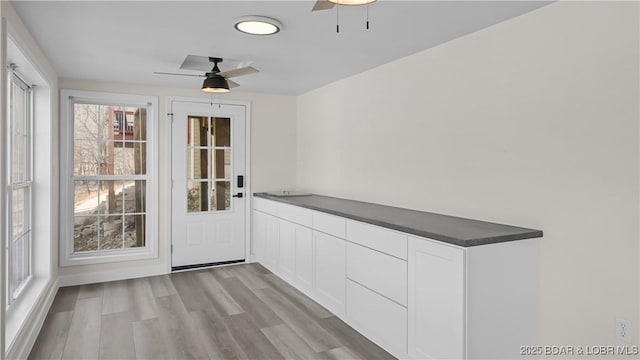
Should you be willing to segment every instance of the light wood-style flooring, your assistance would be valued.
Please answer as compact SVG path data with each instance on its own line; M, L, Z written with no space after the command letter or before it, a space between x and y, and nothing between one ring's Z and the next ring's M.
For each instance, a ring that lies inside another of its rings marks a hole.
M365 338L311 299L307 297L258 264L238 265L152 277L60 288L30 355L30 359L366 359L394 359L391 355Z

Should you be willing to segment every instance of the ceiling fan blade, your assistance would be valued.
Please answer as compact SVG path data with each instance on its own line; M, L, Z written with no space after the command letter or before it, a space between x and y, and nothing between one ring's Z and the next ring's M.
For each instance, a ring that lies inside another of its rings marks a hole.
M179 68L185 70L189 70L210 71L214 65L210 60L209 56L194 55L190 54L186 56L183 62ZM222 62L219 63L219 67L224 68L237 68L250 65L251 62L242 61L234 59L228 58L224 58Z
M249 66L241 68L229 70L227 71L223 71L219 73L218 74L227 78L240 76L258 72L258 70L250 66Z
M331 2L327 0L317 0L312 9L312 11L326 10L331 9L335 6L335 3Z
M187 76L194 77L205 77L206 75L185 74L179 73L158 72L154 72L154 74L167 75Z
M234 88L239 86L241 85L231 80L227 79L227 80L229 87L230 88Z

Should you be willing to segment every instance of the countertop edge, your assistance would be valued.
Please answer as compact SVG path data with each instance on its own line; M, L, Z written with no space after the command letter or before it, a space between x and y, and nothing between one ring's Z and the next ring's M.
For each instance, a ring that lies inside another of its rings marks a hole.
M502 235L473 239L460 239L444 235L407 227L378 220L372 219L321 207L298 203L294 201L288 201L288 197L280 197L274 196L264 193L254 193L253 196L256 197L309 209L366 223L382 227L416 236L422 237L466 248L476 246L531 239L543 237L543 231L539 230L523 228L523 233ZM391 206L383 205L372 203L366 203L383 207L394 208ZM459 219L471 220L486 223L490 223L485 221L466 218ZM491 223L502 226L510 226L516 228L522 228L520 227L496 223ZM333 198L337 200L343 200L354 201L349 199ZM404 210L419 211L409 209L399 208ZM449 216L452 218L460 218L455 216ZM450 215L436 214L443 216L448 216ZM322 196L329 198L329 196Z

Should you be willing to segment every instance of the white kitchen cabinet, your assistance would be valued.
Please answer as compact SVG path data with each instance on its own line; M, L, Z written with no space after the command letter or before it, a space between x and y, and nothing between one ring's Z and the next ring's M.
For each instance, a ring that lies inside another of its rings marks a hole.
M312 291L313 285L313 265L314 261L313 256L313 238L311 229L301 226L295 226L295 280L296 284L308 293Z
M314 242L315 280L315 285L314 290L321 303L336 315L343 316L345 309L345 261L346 255L345 240L316 231L313 232Z
M464 359L464 250L439 244L430 241L409 237L408 266L408 277L409 289L408 294L409 354L415 358L440 359Z
M499 242L464 247L301 207L265 199L255 199L252 223L252 249L257 259L273 272L306 294L374 342L398 358L429 359L520 359L520 346L538 344L539 278L539 240L534 238ZM446 218L447 225L453 232L460 231L458 218ZM470 232L496 226L502 231L501 225L478 222ZM438 222L445 218L436 214ZM517 228L526 232L531 229Z
M266 224L266 214L258 211L252 211L252 226L251 249L251 254L261 262L264 255L265 248Z
M269 266L272 270L278 266L279 246L279 226L278 219L271 215L266 215L265 238L265 256L264 258L268 268Z
M407 349L407 308L400 305L380 295L365 287L350 280L347 280L346 316L347 320L355 329L359 331L382 347L395 354L405 354Z
M278 220L279 232L279 240L278 265L280 272L279 272L282 277L289 281L293 280L295 271L295 247L296 243L295 239L296 233L296 224L290 222L285 220L280 219Z

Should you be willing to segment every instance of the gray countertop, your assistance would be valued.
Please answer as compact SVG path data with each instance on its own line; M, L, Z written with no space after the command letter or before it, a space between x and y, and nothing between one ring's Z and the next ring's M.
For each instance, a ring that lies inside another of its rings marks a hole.
M317 195L284 197L272 196L265 193L254 193L254 196L323 212L399 231L456 245L467 247L542 237L544 232L538 230L451 216L388 206L338 198Z

